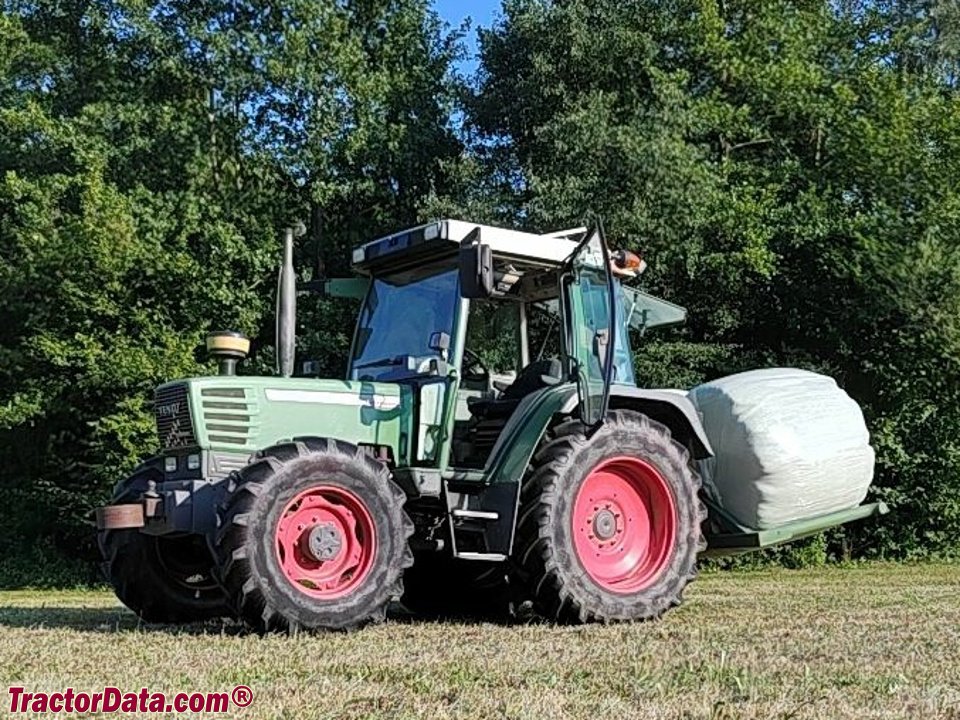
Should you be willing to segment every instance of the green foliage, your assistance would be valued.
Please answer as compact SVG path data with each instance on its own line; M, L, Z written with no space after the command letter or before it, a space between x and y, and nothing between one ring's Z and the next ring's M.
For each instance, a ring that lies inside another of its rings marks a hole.
M103 580L96 565L68 554L57 548L48 536L39 542L25 543L22 539L0 543L0 590L31 588L43 589L85 587L101 584Z
M776 546L759 551L729 557L711 558L701 562L700 567L704 570L754 570L774 566L794 569L825 566L831 561L836 562L843 559L831 555L827 532L782 546Z

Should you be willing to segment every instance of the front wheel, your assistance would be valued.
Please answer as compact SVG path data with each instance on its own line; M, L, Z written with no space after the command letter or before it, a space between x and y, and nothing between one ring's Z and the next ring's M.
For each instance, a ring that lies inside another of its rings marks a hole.
M213 577L213 561L204 538L198 535L152 536L135 529L99 530L98 541L104 560L104 570L119 599L145 621L160 623L183 623L205 620L230 615L225 596ZM128 502L139 497L151 481L163 478L154 468L142 467L119 486L113 499L114 503Z
M697 554L703 547L701 526L705 513L698 496L701 481L691 467L686 449L672 438L667 428L634 411L616 410L592 435L578 422L567 423L539 449L523 489L514 564L538 615L562 622L612 621L649 619L680 603L685 586L695 576Z
M218 513L216 548L218 575L235 610L244 623L260 631L280 630L347 629L383 619L390 600L402 594L402 573L414 561L407 541L414 527L403 508L406 497L384 466L350 444L325 439L305 439L264 449L257 460L229 480L228 495Z

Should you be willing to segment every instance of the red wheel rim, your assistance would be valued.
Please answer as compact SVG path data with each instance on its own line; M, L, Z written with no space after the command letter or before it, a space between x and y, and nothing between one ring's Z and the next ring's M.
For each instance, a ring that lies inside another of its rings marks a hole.
M301 492L286 505L279 518L275 532L277 558L284 576L299 591L313 598L328 600L343 597L358 587L370 573L377 549L375 528L372 517L364 502L351 491L337 486L320 485Z
M619 593L633 593L651 586L669 565L676 539L676 509L673 495L665 479L651 464L637 458L623 456L606 460L594 468L583 482L576 496L573 513L574 546L582 565L593 581L604 589Z

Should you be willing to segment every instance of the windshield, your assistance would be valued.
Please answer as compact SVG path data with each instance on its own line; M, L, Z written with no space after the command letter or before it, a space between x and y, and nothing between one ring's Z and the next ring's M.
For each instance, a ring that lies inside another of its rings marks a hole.
M399 374L410 374L406 367L406 359L411 358L418 367L422 361L440 357L440 351L429 349L431 334L441 332L452 338L454 318L459 296L457 270L426 268L374 279L361 311L351 365L350 378L375 380L387 375L395 378Z

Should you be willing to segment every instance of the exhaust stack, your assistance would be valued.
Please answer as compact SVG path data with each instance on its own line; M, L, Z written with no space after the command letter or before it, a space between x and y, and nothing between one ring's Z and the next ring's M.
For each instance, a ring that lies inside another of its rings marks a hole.
M293 244L295 235L303 235L305 230L301 224L295 233L294 227L284 229L283 254L277 293L276 333L277 361L279 374L284 377L290 377L293 373L295 358L296 326L296 280L293 262Z

